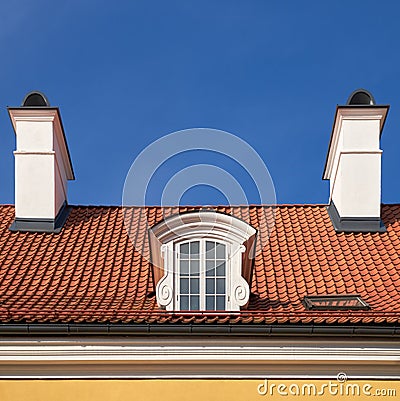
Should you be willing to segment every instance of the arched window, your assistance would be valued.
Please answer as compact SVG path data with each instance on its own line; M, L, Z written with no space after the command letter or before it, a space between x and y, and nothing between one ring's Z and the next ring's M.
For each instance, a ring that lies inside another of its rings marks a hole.
M251 262L251 258L256 230L243 221L226 214L207 211L198 211L174 216L158 224L150 230L151 248L153 259L153 263L158 271L156 278L156 293L158 304L168 310L193 311L235 311L248 302L249 294L249 284L242 275L243 261Z

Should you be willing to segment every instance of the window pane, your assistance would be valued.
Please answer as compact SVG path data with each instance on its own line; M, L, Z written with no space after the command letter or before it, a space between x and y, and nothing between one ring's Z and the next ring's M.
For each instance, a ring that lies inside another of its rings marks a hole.
M180 299L180 309L183 310L189 310L189 296L181 296Z
M215 247L215 242L211 241L206 241L206 251L212 251Z
M189 243L185 243L180 245L180 257L183 258L188 258L189 254Z
M181 276L190 274L189 273L189 262L187 261L182 261L181 259L180 264L180 272Z
M200 272L200 264L198 260L191 260L190 265L190 272L191 276L198 276Z
M206 261L206 275L209 276L215 276L215 262L213 261Z
M217 296L216 299L216 310L225 310L225 296Z
M206 296L206 310L215 310L215 301L214 296Z
M217 294L224 294L225 292L225 279L223 278L219 278L215 281L217 281Z
M219 276L225 276L225 262L218 262L217 264L216 275Z
M181 294L188 294L189 292L189 279L180 279L180 290Z
M215 279L213 278L207 278L206 281L206 293L209 294L215 294Z
M198 258L199 256L199 241L195 241L190 243L190 250L191 258Z
M216 258L219 259L225 259L225 245L223 244L217 244L216 247Z
M199 294L199 279L197 278L195 279L191 279L190 282L190 293L193 294Z
M206 258L209 259L214 259L215 257L215 242L207 241L206 242Z
M190 299L190 309L193 310L198 310L200 309L199 302L199 296L191 296Z

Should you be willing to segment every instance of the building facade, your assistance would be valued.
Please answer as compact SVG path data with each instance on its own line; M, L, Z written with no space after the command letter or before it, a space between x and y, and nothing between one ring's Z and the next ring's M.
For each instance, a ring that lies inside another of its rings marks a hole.
M0 400L5 400L202 400L277 400L398 399L400 393L400 205L381 205L381 152L379 143L389 106L376 105L370 92L360 89L351 95L346 105L337 107L323 178L330 180L330 199L326 205L272 205L196 207L148 207L72 206L67 201L67 181L75 177L59 110L50 106L44 95L35 92L27 95L21 107L8 109L17 139L15 155L16 205L0 205Z

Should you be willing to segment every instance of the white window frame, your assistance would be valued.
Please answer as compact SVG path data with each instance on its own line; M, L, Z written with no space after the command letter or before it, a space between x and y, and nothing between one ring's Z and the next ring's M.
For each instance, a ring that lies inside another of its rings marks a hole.
M199 294L200 298L199 303L199 310L208 311L213 311L206 309L206 296L208 295L206 292L206 266L205 268L206 261L205 252L206 242L209 241L224 245L226 250L225 259L225 276L222 277L225 279L225 301L224 310L230 310L232 306L230 299L230 291L227 290L231 287L231 267L232 263L231 254L232 256L231 244L225 241L207 237L206 238L192 239L188 240L186 239L174 243L175 253L175 268L174 277L176 309L180 309L181 294L180 283L181 274L180 269L180 253L177 249L183 244L194 242L199 242Z
M159 305L169 311L180 311L179 292L179 287L176 281L179 276L179 269L177 261L176 248L177 244L189 241L204 240L216 241L225 244L229 249L228 257L226 263L226 311L237 311L249 301L250 289L248 283L242 276L242 255L246 250L244 243L252 236L256 235L256 230L245 222L230 215L209 211L196 211L170 217L157 225L150 231L152 248L160 246L163 274L156 287L156 297ZM205 292L200 296L205 296Z

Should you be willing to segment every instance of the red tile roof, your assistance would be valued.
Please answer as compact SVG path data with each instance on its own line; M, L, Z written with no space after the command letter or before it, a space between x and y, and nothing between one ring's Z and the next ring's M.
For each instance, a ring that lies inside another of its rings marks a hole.
M155 323L305 323L324 324L328 323L389 324L400 323L400 205L384 205L382 212L387 233L335 233L324 205L283 206L276 207L276 223L267 241L268 230L265 217L271 212L271 208L261 206L239 207L217 207L217 211L229 213L246 221L257 229L263 241L259 241L251 288L252 293L248 309L238 313L171 313L158 309L155 298L150 264L147 259L149 252L146 224L153 225L169 215L196 209L191 207L168 208L154 207L133 208L132 222L137 229L136 249L126 234L121 207L73 207L62 232L57 234L12 232L8 229L14 218L14 206L0 206L0 322L60 322ZM307 311L302 302L304 295L359 294L372 308L367 311Z

